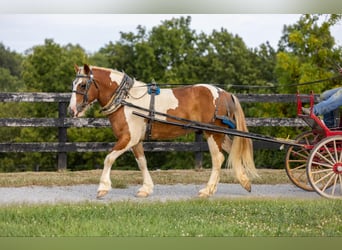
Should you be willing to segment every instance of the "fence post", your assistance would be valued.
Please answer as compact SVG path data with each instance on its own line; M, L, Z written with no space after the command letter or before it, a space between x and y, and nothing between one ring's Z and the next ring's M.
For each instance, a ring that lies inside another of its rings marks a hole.
M57 167L58 171L61 171L66 170L67 166L67 153L65 152L63 152L62 148L60 148L58 154L57 163ZM63 143L67 142L67 128L65 127L59 127L58 130L58 141L59 143ZM65 117L66 119L67 113L67 103L63 102L59 102L59 117L60 121L63 121ZM63 122L59 123L62 124L63 124Z
M197 131L195 134L195 142L199 144L200 146L200 151L196 151L195 154L195 169L198 170L202 169L203 161L203 153L202 149L203 135L202 131Z

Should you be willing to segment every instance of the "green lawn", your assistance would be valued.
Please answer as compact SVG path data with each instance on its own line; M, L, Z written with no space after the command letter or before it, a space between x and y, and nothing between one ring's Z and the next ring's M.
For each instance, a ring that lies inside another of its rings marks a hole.
M284 199L280 200L251 199L235 200L210 200L192 199L194 200L171 202L152 202L144 201L138 202L94 203L46 205L13 205L0 207L0 236L132 236L194 236L198 237L215 236L342 236L342 201L321 199L313 200Z

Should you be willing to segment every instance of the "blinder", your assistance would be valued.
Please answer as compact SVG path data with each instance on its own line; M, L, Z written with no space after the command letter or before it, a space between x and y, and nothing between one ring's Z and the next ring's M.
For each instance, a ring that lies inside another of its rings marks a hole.
M92 71L90 69L90 73L89 75L81 74L77 74L75 79L74 82L79 78L87 78L87 80L86 84L81 84L81 90L83 91L79 91L76 89L71 91L74 93L81 95L83 95L83 99L82 106L86 106L88 101L88 92L92 83L94 83L95 87L98 89L97 83L96 82L93 77Z

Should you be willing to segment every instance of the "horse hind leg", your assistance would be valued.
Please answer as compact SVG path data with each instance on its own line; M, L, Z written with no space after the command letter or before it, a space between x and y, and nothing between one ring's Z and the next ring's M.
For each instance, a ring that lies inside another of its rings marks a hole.
M251 183L249 177L258 177L253 158L253 147L251 139L235 136L232 140L226 135L222 145L223 150L225 150L229 155L227 163L227 168L231 167L237 179L240 183L247 191L251 192ZM238 99L232 95L231 96L232 103L227 101L226 106L226 110L232 111L233 113L237 128L236 129L244 132L248 132L248 127L247 129L244 113Z
M143 198L148 197L151 193L152 195L153 191L154 185L151 177L147 167L147 163L142 143L140 141L140 143L133 147L132 146L133 153L137 162L138 166L142 173L143 179L143 185L138 191L136 194L136 197Z
M218 183L220 178L220 172L222 164L224 161L224 156L220 148L215 140L213 135L207 138L209 149L211 155L212 161L212 171L208 182L205 188L201 189L199 192L199 197L207 198L208 197L212 195L216 192Z
M244 157L241 153L243 149L241 148L237 151L236 141L233 148L232 141L226 134L223 144L222 142L222 149L228 153L229 154L229 158L227 162L227 168L231 167L237 180L238 180L241 186L249 192L251 192L251 183L249 178L246 172L245 165L250 164L252 164L247 160L242 158L246 158L248 159L250 157ZM235 138L235 140L237 139L239 138Z

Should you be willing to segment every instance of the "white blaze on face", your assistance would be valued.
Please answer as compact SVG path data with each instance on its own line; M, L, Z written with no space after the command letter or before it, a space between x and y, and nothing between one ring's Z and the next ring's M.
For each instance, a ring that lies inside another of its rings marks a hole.
M72 112L73 116L73 117L77 117L79 114L77 110L77 106L76 95L75 91L77 90L77 86L81 83L81 79L75 79L74 83L73 81L72 93L68 109Z

